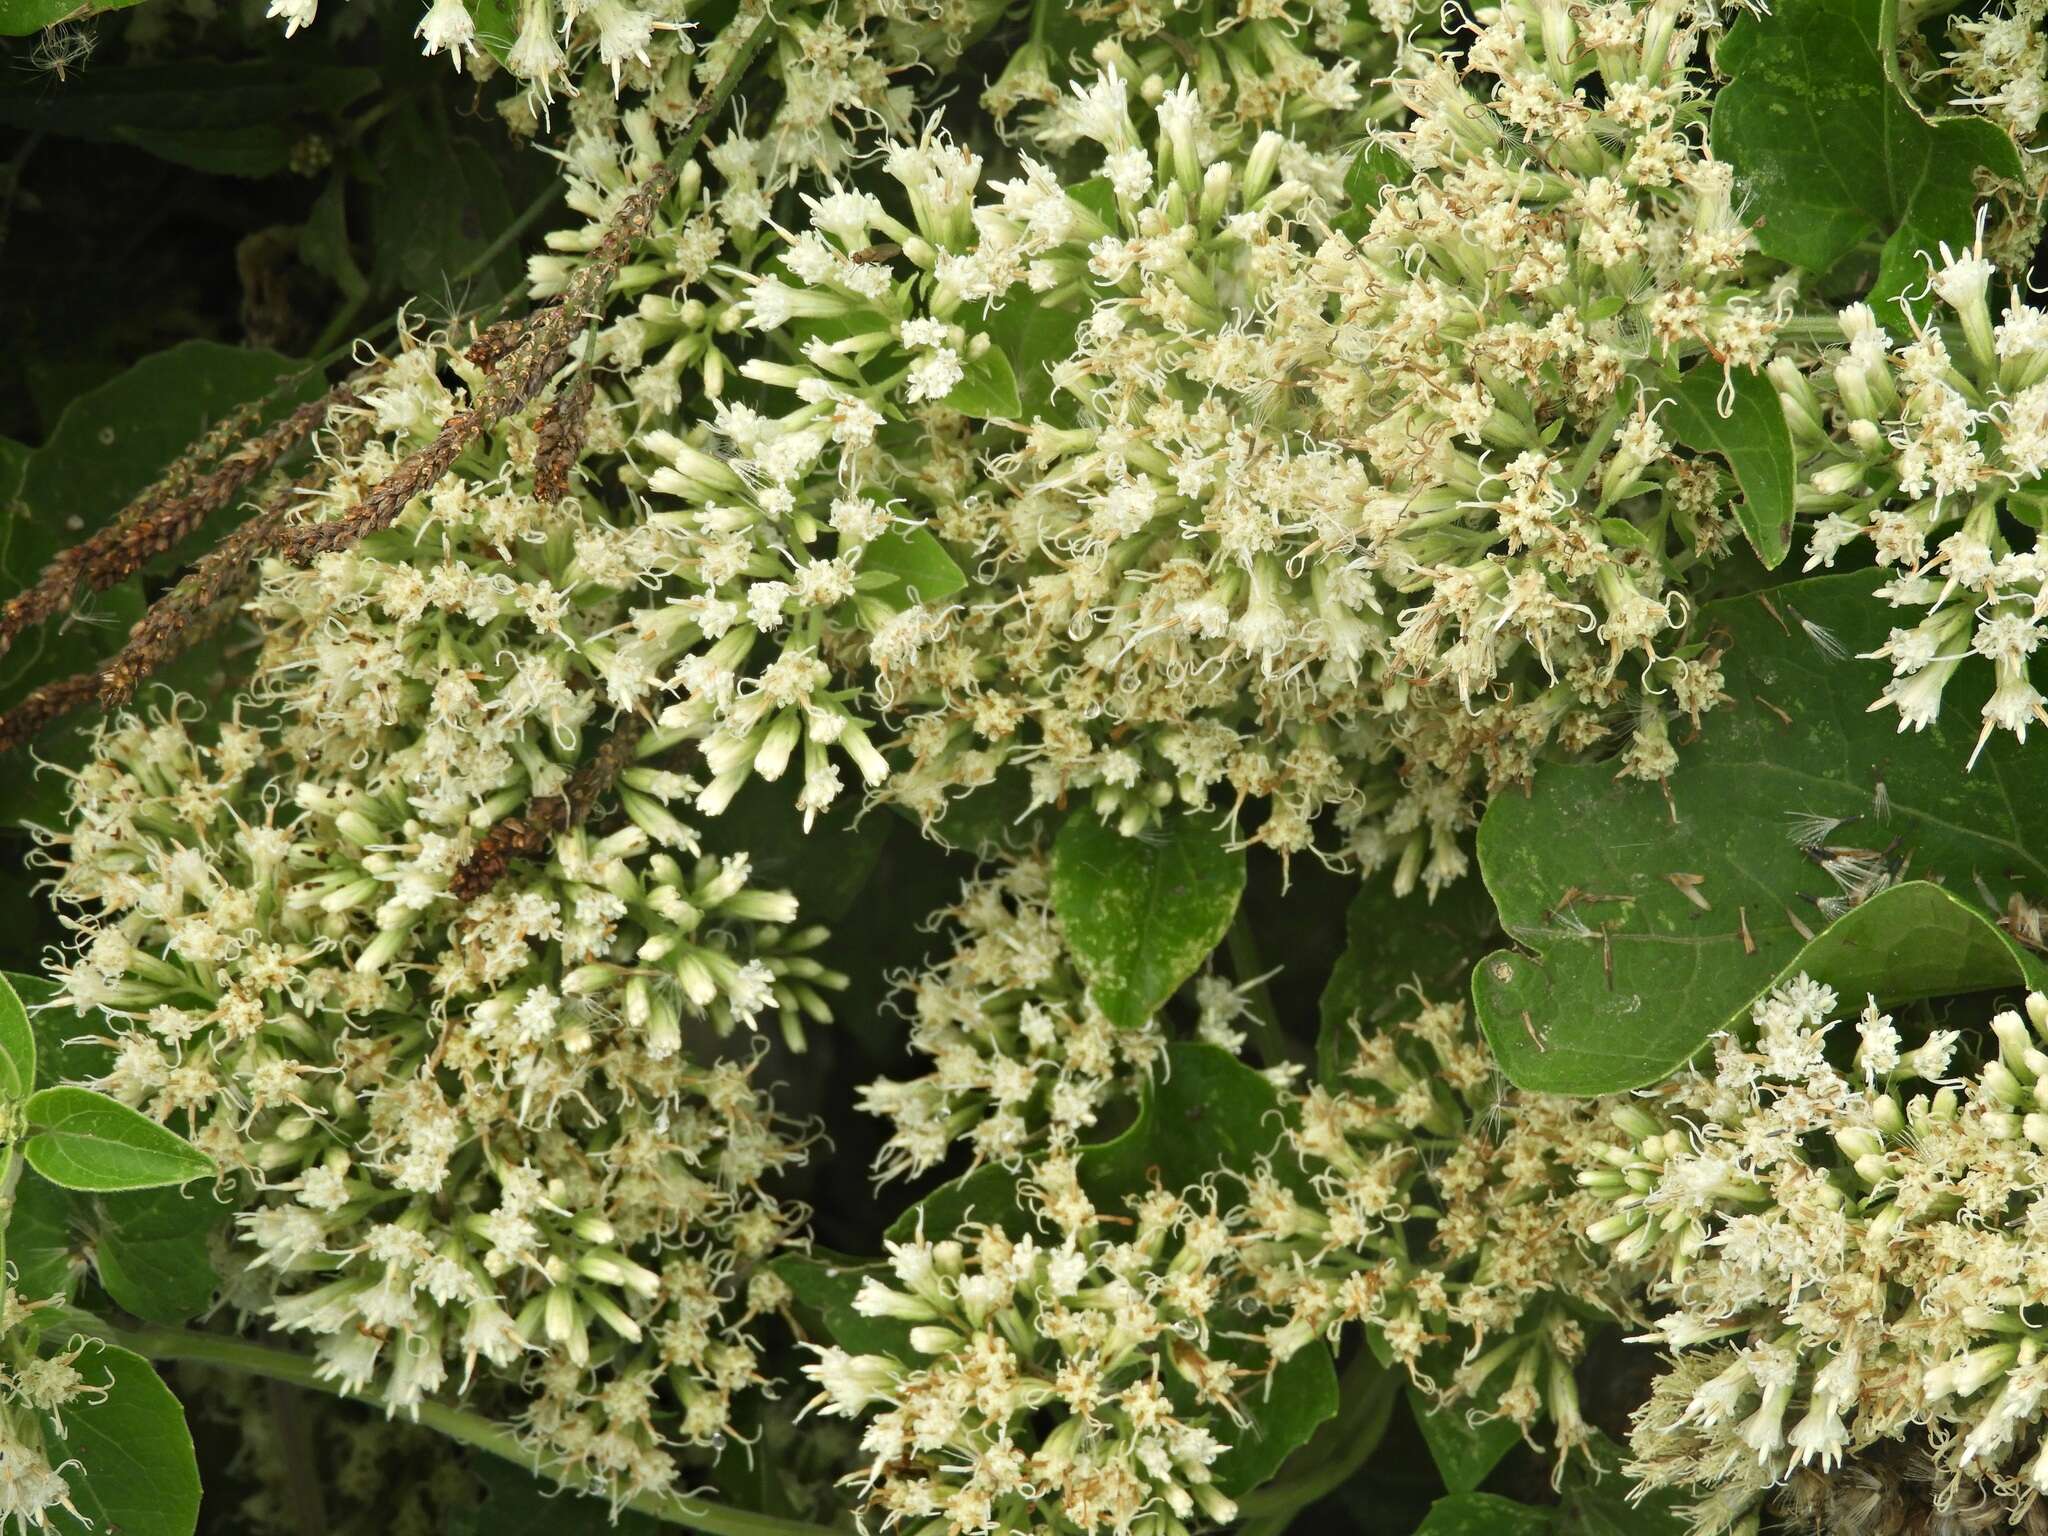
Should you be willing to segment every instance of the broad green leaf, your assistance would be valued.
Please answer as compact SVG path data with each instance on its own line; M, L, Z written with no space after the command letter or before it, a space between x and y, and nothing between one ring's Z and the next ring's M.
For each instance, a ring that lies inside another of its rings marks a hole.
M0 36L29 36L61 22L79 20L107 12L128 8L141 0L0 0Z
M97 142L125 144L165 160L214 174L261 178L287 171L296 144L379 86L375 69L300 64L289 57L222 63L198 59L82 70L59 91L0 93L0 127Z
M375 167L379 185L369 204L373 287L396 287L442 302L472 304L509 286L517 277L518 255L511 247L490 268L491 281L461 295L450 293L449 280L477 257L514 218L501 171L471 140L457 136L418 105L401 105L378 138Z
M69 1301L87 1267L83 1246L72 1223L72 1197L29 1169L24 1169L16 1186L12 1205L6 1215L5 1238L6 1261L15 1273L14 1285L19 1294L30 1301L60 1296Z
M1070 813L1055 839L1051 867L1051 898L1079 968L1098 1006L1117 1025L1134 1029L1152 1015L1212 952L1231 926L1246 878L1244 853L1228 847L1228 836L1200 814L1173 815L1161 828L1126 838L1085 807Z
M1454 1495L1471 1494L1520 1439L1520 1431L1511 1419L1501 1415L1476 1424L1469 1422L1464 1405L1443 1406L1433 1402L1412 1384L1407 1391L1407 1402L1445 1487Z
M1051 835L1052 810L1047 806L1034 803L1027 771L1012 764L998 770L991 783L948 799L943 816L923 834L938 845L984 858L998 858L1041 846ZM898 806L899 815L915 823L918 819L915 813Z
M1012 363L1020 406L1014 418L1025 421L1042 418L1062 426L1072 426L1076 419L1074 398L1053 388L1050 368L1072 357L1076 350L1075 339L1082 316L1078 309L1046 307L1038 296L1021 287L1011 289L979 324Z
M60 987L47 977L0 971L10 989L28 1009L37 1044L36 1056L37 1088L63 1083L82 1084L103 1075L111 1064L113 1050L100 1033L104 1028L59 1002Z
M854 602L862 607L862 621L877 625L889 615L919 603L935 603L966 588L966 575L938 539L921 527L892 529L866 545L860 556L860 592ZM883 605L877 610L867 606L870 601Z
M1489 1494L1459 1492L1435 1502L1414 1536L1544 1536L1557 1529L1555 1510L1527 1506L1510 1499Z
M1833 267L1864 242L1881 241L1884 249L1872 300L1885 305L1894 328L1902 323L1894 302L1900 293L1919 284L1940 241L1958 249L1971 238L1979 170L2016 180L2022 175L2019 155L2008 135L1983 116L1924 119L1898 85L1896 0L1801 0L1740 18L1723 39L1714 62L1726 81L1714 99L1711 136L1715 157L1731 162L1750 201L1750 219L1764 253L1818 273Z
M1349 1044L1352 1019L1368 1027L1413 1005L1413 997L1402 990L1415 987L1434 1001L1461 994L1469 968L1499 936L1499 923L1482 880L1469 874L1427 903L1394 895L1390 879L1372 879L1363 884L1346 913L1346 947L1333 965L1320 998L1316 1069L1326 1086L1336 1085Z
M817 1319L832 1342L853 1353L887 1355L909 1363L921 1359L909 1345L909 1324L898 1320L862 1316L852 1305L865 1277L875 1275L886 1283L894 1283L888 1265L814 1253L782 1256L770 1266L792 1288L799 1309Z
M212 1174L213 1162L169 1129L104 1095L79 1087L59 1086L41 1090L26 1101L25 1114L36 1130L23 1147L32 1168L63 1188L107 1192L175 1185Z
M21 999L7 983L4 974L0 974L0 1131L19 1128L10 1126L14 1106L34 1092L36 1078L36 1042L31 1024Z
M501 65L505 65L519 30L518 15L510 0L463 0L475 26L476 42Z
M1479 862L1508 936L1527 950L1493 953L1474 970L1473 993L1487 1038L1511 1079L1526 1088L1585 1095L1657 1082L1768 987L1826 924L1821 904L1839 897L1826 867L1839 857L1799 845L1836 819L1817 849L1862 850L1899 878L1933 880L1998 912L2012 894L2048 892L2048 810L2036 748L2002 738L1988 743L1973 772L1964 773L1992 669L1964 667L1951 682L1939 721L1923 734L1897 734L1891 713L1868 712L1887 671L1854 657L1883 643L1890 616L1868 572L1803 581L1705 607L1699 628L1727 646L1722 670L1731 701L1708 715L1665 786L1618 780L1609 765L1545 765L1527 795L1500 795L1489 804L1478 835ZM1871 923L1942 921L1943 943L1956 944L1962 919L1919 895L1895 897L1843 938L1904 948L1893 996L1964 987L1992 956L1983 945L1915 956L1911 940L1872 936Z
M1017 421L1024 415L1017 382L1009 361L1000 347L992 344L978 357L964 363L962 377L945 398L945 405L970 417L986 420Z
M210 1238L233 1214L233 1206L220 1199L209 1185L194 1188L141 1190L107 1195L90 1202L93 1260L100 1282L117 1305L149 1322L179 1324L205 1310L219 1286L212 1259Z
M197 1525L200 1485L193 1445L181 1405L143 1357L115 1346L95 1346L82 1355L77 1365L89 1380L105 1380L109 1389L103 1399L81 1397L63 1407L64 1434L58 1435L53 1419L42 1415L48 1456L53 1465L75 1457L77 1465L65 1471L81 1521L58 1510L51 1511L55 1529L65 1536L117 1532L124 1536L191 1536Z
M1338 229L1356 238L1368 228L1383 191L1387 186L1405 184L1413 177L1412 169L1391 146L1373 139L1360 150L1346 174L1344 185L1346 207L1333 222Z
M1793 521L1795 472L1790 434L1778 393L1764 374L1703 362L1694 366L1681 380L1670 400L1671 409L1667 420L1677 441L1694 450L1716 454L1728 462L1743 493L1735 512L1749 544L1767 570L1777 568L1788 554ZM1724 390L1729 408L1724 415L1721 407Z

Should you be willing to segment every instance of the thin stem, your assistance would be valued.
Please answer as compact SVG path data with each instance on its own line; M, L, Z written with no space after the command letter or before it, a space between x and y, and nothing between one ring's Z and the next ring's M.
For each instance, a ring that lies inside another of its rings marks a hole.
M160 1327L119 1328L79 1309L67 1309L62 1320L78 1331L156 1361L181 1361L234 1370L347 1400L370 1401L318 1376L316 1361L298 1353L225 1335ZM623 1506L665 1523L717 1536L844 1536L842 1529L772 1516L674 1495L647 1493L623 1502ZM511 1429L473 1412L432 1401L419 1404L416 1422L460 1443L534 1471L534 1459ZM563 1482L579 1492L597 1492L588 1482Z
M1254 1037L1263 1064L1269 1067L1302 1062L1307 1058L1278 1022L1279 1015L1271 993L1247 910L1241 904L1227 936L1227 947L1239 989L1247 995Z

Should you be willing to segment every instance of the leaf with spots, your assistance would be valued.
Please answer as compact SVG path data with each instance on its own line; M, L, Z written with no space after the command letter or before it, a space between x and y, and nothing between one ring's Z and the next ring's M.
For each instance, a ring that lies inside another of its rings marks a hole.
M1230 848L1227 835L1196 814L1176 816L1157 829L1127 838L1084 807L1070 814L1057 835L1052 854L1051 897L1082 975L1102 1012L1123 1028L1139 1027L1201 965L1229 929L1246 881L1244 852Z
M1799 959L1843 898L1838 880L1941 881L1949 891L1890 895L1822 945L1853 984L1899 999L2010 981L2013 958L1968 937L1958 895L2000 911L2012 896L2048 899L2048 808L2029 749L2001 737L1964 773L1991 677L1966 669L1950 683L1941 719L1924 734L1896 734L1891 715L1868 712L1887 672L1855 657L1882 644L1889 620L1872 572L1818 578L1707 606L1702 627L1727 648L1722 670L1732 701L1710 714L1665 786L1618 780L1609 764L1546 765L1528 794L1496 797L1478 834L1479 863L1507 935L1523 948L1492 953L1474 971L1473 993L1485 1035L1511 1079L1528 1089L1590 1095L1652 1083L1683 1062Z
M1719 47L1714 62L1727 81L1714 100L1711 133L1715 157L1730 162L1751 200L1749 216L1764 254L1823 273L1863 247L1881 245L1872 300L1887 311L1886 324L1901 325L1897 297L1920 282L1940 242L1959 248L1970 240L1981 171L2016 182L2023 176L2018 152L2007 134L1984 116L1925 119L1899 86L1897 0L1802 0L1738 19Z

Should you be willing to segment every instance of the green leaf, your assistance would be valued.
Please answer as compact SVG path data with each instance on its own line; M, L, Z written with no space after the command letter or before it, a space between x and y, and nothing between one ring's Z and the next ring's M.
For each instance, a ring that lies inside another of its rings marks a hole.
M1081 972L1098 1006L1110 1020L1127 1029L1141 1025L1195 972L1228 931L1247 878L1243 850L1229 848L1227 835L1199 815L1174 815L1162 828L1126 838L1085 808L1070 813L1055 839L1051 867L1051 898Z
M57 983L44 977L4 971L5 982L28 1009L37 1044L36 1062L38 1087L64 1083L82 1083L102 1076L111 1064L113 1048L89 1032L86 1017L60 1002L61 990Z
M66 1469L72 1499L83 1519L75 1519L59 1510L50 1511L55 1529L65 1536L119 1532L123 1536L191 1536L197 1524L201 1485L193 1445L181 1405L143 1357L122 1348L103 1346L90 1349L77 1364L89 1380L105 1373L108 1390L103 1399L81 1397L63 1407L64 1434L58 1435L54 1419L42 1415L47 1453L52 1465L76 1457L77 1466Z
M1467 875L1426 904L1394 894L1390 879L1371 879L1362 886L1346 913L1346 946L1333 965L1320 998L1316 1069L1325 1085L1335 1087L1350 1043L1351 1020L1369 1026L1410 1005L1401 989L1418 987L1435 1001L1463 992L1467 971L1500 933L1493 903L1480 879Z
M0 1107L0 1130L12 1119L12 1107L34 1092L36 1078L36 1044L33 1030L21 999L7 982L4 974L0 974Z
M909 1343L909 1324L896 1319L864 1317L852 1305L864 1279L871 1274L892 1283L887 1265L815 1253L784 1255L769 1266L792 1288L798 1306L818 1322L835 1344L854 1353L887 1355L906 1362L920 1359Z
M184 58L173 64L87 69L57 91L0 94L0 126L93 142L126 144L162 159L213 174L260 178L287 171L295 145L379 86L375 69L304 64L282 57L226 63Z
M70 1301L86 1268L83 1248L72 1222L72 1196L26 1168L15 1187L12 1207L7 1211L5 1231L6 1261L15 1272L14 1287L25 1299L38 1300L58 1296Z
M865 888L895 822L886 815L866 814L851 796L817 818L807 833L800 817L792 813L788 784L767 782L752 778L722 813L702 821L700 834L705 851L716 854L743 854L751 861L753 888L788 890L798 898L800 923L833 923L850 910Z
M1344 183L1346 207L1332 223L1341 231L1356 239L1366 231L1378 206L1382 191L1389 185L1402 185L1412 180L1413 170L1391 145L1372 139L1361 149L1347 172Z
M2048 807L2036 758L2007 737L1988 743L1973 772L1964 773L1992 669L1965 668L1951 681L1940 720L1924 733L1901 735L1869 707L1887 672L1853 657L1883 643L1890 613L1873 592L1880 574L1866 572L1801 582L1705 606L1699 627L1728 646L1722 669L1732 701L1710 714L1664 786L1618 780L1609 765L1544 765L1528 794L1495 797L1478 834L1479 863L1508 935L1530 952L1496 951L1474 970L1473 992L1484 1033L1509 1077L1525 1088L1585 1095L1657 1082L1773 983L1825 925L1818 902L1838 896L1829 874L1794 839L1809 818L1845 819L1821 846L1865 850L1906 879L1936 880L1999 911L2013 894L2048 892ZM1890 995L1899 998L2000 981L1985 971L1991 951L1980 943L1949 954L1901 955ZM1957 945L1963 920L1924 893L1894 897L1839 941L1913 948L1876 924L1939 922L1943 944Z
M1021 287L1010 290L980 325L1013 364L1020 406L1012 418L1025 421L1042 418L1061 426L1073 426L1077 418L1072 397L1054 389L1050 369L1076 354L1075 338L1083 315L1076 309L1046 307L1038 296Z
M1886 324L1903 324L1896 297L1925 278L1925 261L1943 240L1957 249L1971 238L1980 169L2016 181L2023 174L2018 153L2008 135L1981 115L1928 121L1901 90L1897 74L1898 32L1895 0L1800 0L1763 16L1745 15L1731 28L1717 51L1715 63L1727 80L1714 99L1711 136L1715 157L1731 162L1750 198L1758 245L1769 256L1822 273L1868 241L1884 242L1873 300L1888 309Z
M1506 1498L1488 1494L1461 1492L1435 1502L1414 1536L1544 1536L1556 1529L1554 1511L1527 1506Z
M29 1165L54 1183L69 1189L106 1192L174 1185L212 1174L213 1162L167 1128L108 1097L84 1088L60 1086L40 1090L26 1102L26 1117L37 1130L23 1146Z
M0 36L28 36L65 21L72 21L130 7L141 0L58 0L0 0Z
M1472 1493L1520 1438L1520 1431L1510 1418L1500 1416L1475 1424L1468 1422L1465 1406L1440 1407L1412 1385L1407 1390L1407 1402L1446 1488L1455 1495Z
M1017 421L1024 415L1017 382L1009 361L1000 347L991 344L980 356L964 363L962 377L945 398L945 405L970 417L986 420Z
M206 1310L219 1286L209 1241L234 1212L209 1186L194 1190L154 1189L107 1195L92 1202L93 1258L99 1281L116 1304L148 1322L179 1324Z
M500 169L469 140L455 136L415 104L399 107L378 139L376 161L377 191L369 204L373 287L393 286L428 297L471 304L510 285L518 275L518 253L510 248L491 270L495 284L480 284L478 292L451 296L448 279L478 257L513 217Z
M465 6L475 26L476 40L501 66L507 64L509 52L517 37L519 26L514 7L509 0L464 0Z
M1594 1430L1586 1458L1575 1457L1567 1464L1555 1529L1558 1536L1687 1536L1693 1525L1681 1511L1686 1495L1675 1489L1654 1490L1641 1498L1631 1498L1635 1485L1621 1469L1627 1458L1626 1452L1605 1435Z
M1790 432L1777 391L1762 373L1738 369L1723 370L1719 365L1702 361L1683 377L1671 399L1669 422L1677 441L1697 451L1714 453L1729 462L1743 495L1735 511L1747 540L1766 569L1776 569L1788 554L1793 521L1795 472ZM1730 408L1724 416L1719 404L1725 388Z
M968 578L937 538L923 527L891 529L866 545L860 556L860 595L856 598L864 623L879 624L888 616L919 603L936 603L966 588Z

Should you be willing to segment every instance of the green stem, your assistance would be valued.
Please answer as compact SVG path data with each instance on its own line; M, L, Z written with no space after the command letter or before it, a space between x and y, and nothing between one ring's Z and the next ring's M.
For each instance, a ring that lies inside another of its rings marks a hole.
M1254 1037L1263 1064L1269 1067L1305 1061L1306 1057L1279 1024L1277 1009L1266 981L1258 947L1246 909L1240 905L1227 937L1228 951L1240 990L1248 994Z
M160 1327L117 1328L86 1312L68 1308L63 1320L78 1331L156 1361L180 1361L233 1370L340 1398L369 1401L317 1376L317 1363L305 1355L226 1335ZM756 1513L711 1502L649 1492L624 1502L623 1506L666 1523L716 1536L843 1536L841 1529ZM429 1400L418 1405L417 1422L460 1443L534 1471L534 1458L512 1430L477 1413ZM597 1492L586 1480L563 1485L585 1492Z

